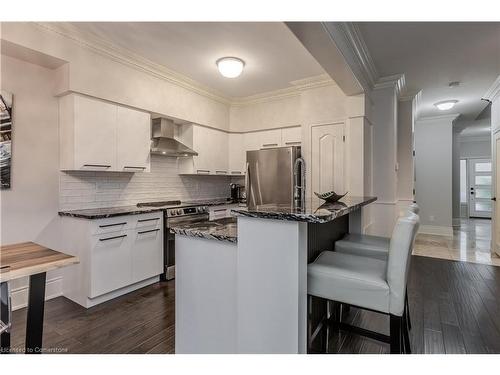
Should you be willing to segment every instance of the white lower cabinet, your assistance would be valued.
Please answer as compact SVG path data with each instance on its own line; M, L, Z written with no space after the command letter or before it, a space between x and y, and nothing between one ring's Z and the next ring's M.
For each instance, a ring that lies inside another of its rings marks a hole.
M89 297L93 298L123 287L128 285L131 281L132 271L132 253L130 232L112 232L97 236L91 239L93 245L91 249L90 260L90 288Z
M63 295L85 307L90 307L147 285L157 281L163 269L163 212L157 212L134 215L126 215L103 219L92 220L64 216L60 218L61 222L61 241L58 247L68 254L78 256L80 263L64 270L63 283Z
M163 251L158 251L158 249L163 247L163 235L160 228L153 229L149 228L142 228L135 231L131 242L132 282L138 282L148 278L153 277L162 273L163 265Z

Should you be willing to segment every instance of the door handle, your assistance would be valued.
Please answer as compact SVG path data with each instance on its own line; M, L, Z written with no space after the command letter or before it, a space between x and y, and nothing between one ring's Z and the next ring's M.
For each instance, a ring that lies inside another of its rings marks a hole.
M497 198L496 200L496 197L492 197L491 200L496 202Z
M470 194L473 195L474 195L474 191L471 191Z

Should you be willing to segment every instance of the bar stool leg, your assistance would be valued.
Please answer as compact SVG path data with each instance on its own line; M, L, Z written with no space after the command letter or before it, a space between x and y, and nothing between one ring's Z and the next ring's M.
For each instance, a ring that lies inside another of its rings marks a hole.
M401 334L402 318L394 315L390 315L390 354L401 354Z
M408 296L408 292L406 287L405 294L405 309L407 317L406 321L407 319L408 330L411 330L411 323L409 307Z
M406 311L405 311L403 315L402 324L402 332L404 348L404 353L407 354L411 354L411 350L409 334L408 325L407 318L408 320L408 315Z

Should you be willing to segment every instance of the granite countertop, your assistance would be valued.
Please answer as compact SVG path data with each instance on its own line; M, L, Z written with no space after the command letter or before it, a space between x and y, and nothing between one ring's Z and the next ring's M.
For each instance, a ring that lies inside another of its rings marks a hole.
M61 216L66 216L89 219L96 219L107 218L117 216L147 213L161 211L171 208L176 208L193 206L197 205L212 206L232 204L240 203L241 202L236 202L228 198L220 198L216 199L187 201L172 205L157 207L144 207L146 206L138 207L133 205L129 206L85 209L79 210L60 211L57 213Z
M241 208L231 210L236 216L240 216L260 218L291 221L301 221L313 223L325 223L333 220L339 217L343 216L368 204L376 201L377 197L365 197L347 196L335 203L315 203L317 199L307 201L304 209L293 208L289 205L283 205L275 204L258 206L254 208Z
M221 241L225 241L233 243L237 242L237 218L226 218L217 220L182 224L176 226L170 227L170 232L175 234Z

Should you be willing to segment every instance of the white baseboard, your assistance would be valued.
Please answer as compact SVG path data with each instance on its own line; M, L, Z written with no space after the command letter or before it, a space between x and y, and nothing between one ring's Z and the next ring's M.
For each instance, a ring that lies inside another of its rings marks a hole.
M445 236L449 237L453 236L453 227L441 226L421 225L418 233L427 234Z
M11 288L12 309L15 310L27 307L28 303L28 294L29 284L18 288L12 289ZM58 276L53 278L46 281L45 300L48 300L57 297L62 296L62 276Z

